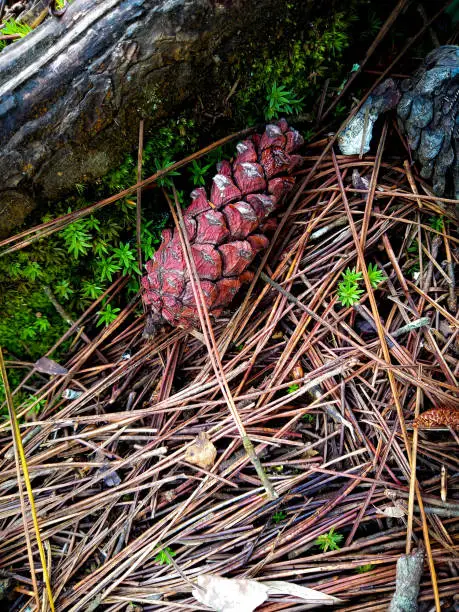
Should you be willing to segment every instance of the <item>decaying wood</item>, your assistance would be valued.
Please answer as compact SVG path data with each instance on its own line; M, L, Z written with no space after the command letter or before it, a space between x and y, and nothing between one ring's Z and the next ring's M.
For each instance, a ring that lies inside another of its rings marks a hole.
M424 558L425 555L424 550L420 548L409 555L405 555L399 558L397 562L396 585L396 590L389 608L389 612L416 612L418 609L417 601L420 588L420 582L423 570Z

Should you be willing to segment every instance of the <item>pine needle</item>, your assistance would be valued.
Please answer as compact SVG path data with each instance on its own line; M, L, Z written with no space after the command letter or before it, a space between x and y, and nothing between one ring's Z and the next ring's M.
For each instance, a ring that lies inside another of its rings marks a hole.
M27 492L29 499L31 512L37 541L45 584L50 607L52 612L54 612L54 601L48 572L46 559L39 528L32 488L30 481L28 469L18 422L9 385L2 349L0 346L0 369L5 391L7 402L9 415L11 422L16 458L19 457ZM34 576L34 569L33 558L30 549L29 556L32 574ZM24 525L24 529L27 535L27 523L25 514L23 515ZM21 491L22 488L19 479L19 466L17 463L18 477L18 486ZM36 587L36 578L34 582L34 587ZM36 597L37 595L37 589L35 588Z

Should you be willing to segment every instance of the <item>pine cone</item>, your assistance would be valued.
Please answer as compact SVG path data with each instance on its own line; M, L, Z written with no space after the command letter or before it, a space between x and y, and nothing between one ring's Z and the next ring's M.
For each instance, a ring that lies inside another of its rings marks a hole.
M406 135L410 147L421 166L420 174L424 178L432 180L434 193L441 195L454 189L455 197L459 200L459 50L459 46L450 45L437 48L427 55L422 65L415 73L412 78L402 81L400 85L402 96L397 106L398 123ZM449 173L454 183L446 190L446 178Z
M361 148L364 153L369 151L373 126L380 114L396 107L398 124L402 132L406 135L409 146L421 167L421 177L431 180L434 193L441 196L447 193L459 200L459 46L449 45L440 47L428 54L423 63L411 78L399 82L388 79L375 88L371 95L359 111L351 120L338 138L339 146L342 153L346 155L358 154Z
M198 188L191 193L192 202L184 214L184 222L191 247L195 264L208 310L214 316L221 314L222 309L229 305L248 275L248 268L256 255L268 246L269 241L264 232L267 224L266 217L279 206L285 194L291 190L295 182L290 173L301 162L301 156L291 154L301 146L303 139L296 130L289 128L285 120L281 120L275 125L267 125L263 136L255 135L237 145L237 155L233 163L222 161L217 166L218 174L214 175L209 202L204 188ZM162 234L163 241L153 258L146 263L147 274L142 278L142 295L144 303L150 311L154 326L166 322L174 326L192 327L197 325L199 321L197 309L178 233L176 228L164 230Z

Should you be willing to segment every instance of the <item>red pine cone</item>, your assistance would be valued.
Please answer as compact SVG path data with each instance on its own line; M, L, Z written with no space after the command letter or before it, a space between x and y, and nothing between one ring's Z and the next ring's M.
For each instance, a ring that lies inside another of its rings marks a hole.
M275 125L267 125L263 136L255 135L237 145L237 155L233 163L222 161L217 166L218 174L214 175L209 202L204 188L195 189L191 195L192 201L184 214L184 220L202 290L210 313L217 317L224 307L228 306L240 288L248 267L256 255L268 246L269 241L263 232L265 219L281 202L284 195L292 189L295 181L289 174L301 161L301 156L291 154L303 144L302 136L282 119ZM199 321L196 305L177 230L165 229L162 234L162 243L152 259L146 263L147 274L142 278L142 295L144 303L151 312L153 323L159 324L165 321L173 326L195 327Z

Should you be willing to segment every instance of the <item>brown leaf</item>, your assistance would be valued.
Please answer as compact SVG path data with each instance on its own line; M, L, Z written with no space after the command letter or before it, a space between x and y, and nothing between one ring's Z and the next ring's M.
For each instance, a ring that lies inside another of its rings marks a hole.
M42 357L35 362L34 366L37 371L43 373L53 375L64 375L68 373L68 370L53 360L46 357Z
M213 443L209 439L207 433L201 432L197 437L192 445L186 449L185 460L192 464L204 468L202 469L210 470L213 466L215 462L217 451Z
M290 373L291 379L295 380L302 379L304 376L304 371L300 361L297 361L295 365L292 369Z
M308 448L302 453L301 457L302 459L306 459L314 457L318 455L319 453L318 451L312 448Z
M402 518L407 514L404 508L398 505L387 505L376 509L378 514L383 515L387 517L394 518Z
M449 427L456 430L459 429L459 410L446 408L435 408L427 411L418 416L413 423L413 427L422 428L428 428Z

